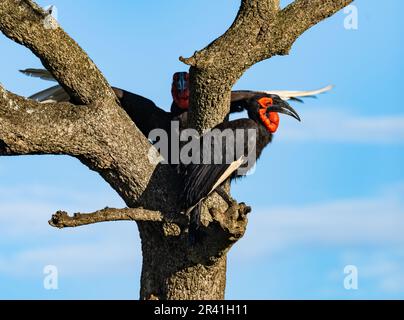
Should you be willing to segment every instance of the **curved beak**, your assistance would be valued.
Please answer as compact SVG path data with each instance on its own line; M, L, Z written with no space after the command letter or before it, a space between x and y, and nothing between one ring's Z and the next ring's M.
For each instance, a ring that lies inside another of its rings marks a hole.
M276 112L285 114L290 116L294 118L299 121L301 121L301 120L298 114L287 102L283 101L280 102L275 104L274 105L267 108L267 112Z

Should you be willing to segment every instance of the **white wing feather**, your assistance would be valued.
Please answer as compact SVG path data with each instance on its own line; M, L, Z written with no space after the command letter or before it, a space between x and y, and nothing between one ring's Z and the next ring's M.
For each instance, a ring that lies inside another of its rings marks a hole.
M63 88L61 86L57 85L57 86L52 87L39 92L29 97L29 99L35 100L39 102L45 103L56 102L67 102L71 99L70 98Z
M282 99L286 101L292 99L298 99L304 97L313 97L320 94L327 92L333 89L334 85L329 85L327 86L316 90L300 91L274 90L264 91L258 91L238 90L241 92L245 91L248 92L254 92L270 94L276 94ZM57 86L44 90L31 96L30 98L42 102L55 102L69 101L69 98L66 92L59 86ZM48 70L43 69L39 69L29 68L30 69L20 70L23 74L30 76L39 78L45 80L52 81L56 81Z
M236 90L233 92L239 93L268 94L276 94L282 99L286 101L289 100L294 99L299 101L302 102L300 98L307 97L315 97L316 95L330 91L334 86L330 85L320 89L307 91L291 91L277 90L263 91L241 90Z
M270 94L274 94L278 95L281 99L286 100L295 99L303 97L307 97L314 96L327 92L333 89L334 85L328 85L328 86L321 88L317 90L305 91L281 91L283 90L275 91L264 91L264 93Z
M57 85L39 92L29 97L30 99L38 101L43 103L66 102L70 100L70 98L63 88L59 85ZM49 81L56 81L48 70L44 69L40 69L28 68L30 69L20 70L20 72L28 76L34 77Z
M28 68L30 69L20 70L20 72L28 76L39 78L43 80L52 81L56 82L56 81L52 75L48 70L44 69L40 69Z

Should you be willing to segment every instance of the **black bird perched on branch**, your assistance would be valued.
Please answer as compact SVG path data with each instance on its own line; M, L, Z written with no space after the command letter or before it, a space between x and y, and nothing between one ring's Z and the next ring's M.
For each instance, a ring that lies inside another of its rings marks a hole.
M191 220L189 232L191 243L195 242L195 238L200 224L200 207L202 200L215 190L231 205L233 202L220 186L228 179L232 179L245 175L246 171L253 166L265 147L271 142L273 134L279 128L279 112L291 116L300 121L299 115L291 106L277 95L271 94L257 94L243 100L242 105L247 110L249 118L220 123L212 130L213 134L206 134L201 137L200 146L201 154L199 164L190 164L185 167L184 180L184 190L183 205L191 215ZM206 161L206 155L211 162ZM215 149L219 144L219 150Z

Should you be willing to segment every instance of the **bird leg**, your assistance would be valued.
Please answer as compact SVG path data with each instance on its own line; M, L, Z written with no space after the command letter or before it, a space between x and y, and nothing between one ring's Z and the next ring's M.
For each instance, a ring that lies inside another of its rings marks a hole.
M215 190L218 195L227 203L229 207L231 207L238 204L237 203L225 190L224 190L222 186L220 186L215 189Z

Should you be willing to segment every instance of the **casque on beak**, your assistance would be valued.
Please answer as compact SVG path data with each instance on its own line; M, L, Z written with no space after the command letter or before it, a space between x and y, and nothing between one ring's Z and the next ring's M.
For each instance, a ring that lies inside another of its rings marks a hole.
M179 73L179 78L177 82L177 89L180 95L186 94L185 93L188 88L187 79L186 81L185 74L183 73Z
M294 118L300 122L301 120L298 114L287 102L282 100L281 102L277 102L267 108L267 113L272 112L276 112L288 115Z

